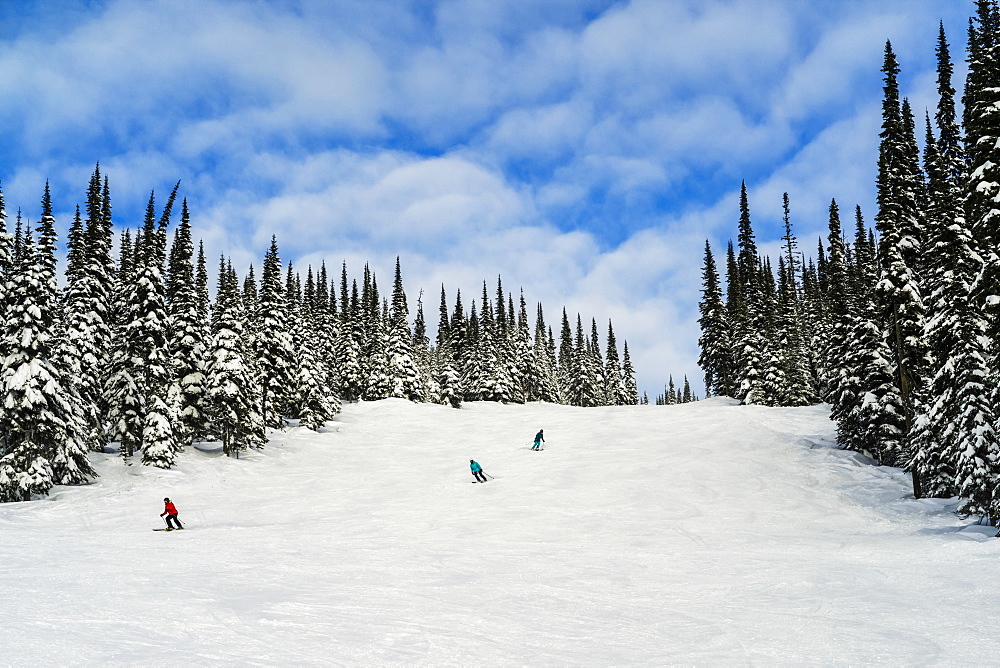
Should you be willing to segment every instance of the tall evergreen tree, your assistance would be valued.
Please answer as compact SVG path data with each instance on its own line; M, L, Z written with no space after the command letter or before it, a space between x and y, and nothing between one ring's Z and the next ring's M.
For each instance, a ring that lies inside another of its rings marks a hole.
M205 433L207 426L204 411L204 364L208 332L206 320L200 315L198 288L196 282L189 209L186 198L182 203L181 218L171 246L166 284L166 292L170 322L170 339L169 350L173 379L180 391L179 422L174 432L178 445L190 445L195 438Z
M388 367L387 372L392 384L390 396L408 399L417 402L424 400L424 382L417 367L413 351L413 336L408 325L408 307L401 275L400 261L397 256L396 262L392 301L387 335L388 347Z
M957 490L964 499L961 510L967 514L992 515L993 505L992 496L1000 471L996 433L994 429L995 413L987 384L989 369L985 346L986 322L971 298L973 283L981 271L982 259L975 250L973 237L958 206L952 181L933 136L929 132L926 165L930 188L929 226L935 231L931 253L935 260L929 282L930 288L927 334L933 371L927 392L921 393L921 412L917 415L911 465L914 474L921 480L923 493L932 496L950 496Z
M461 404L461 396L460 377L453 347L451 325L445 289L442 283L439 310L439 320L436 338L436 346L434 352L434 378L437 389L436 402L458 408Z
M3 393L0 420L0 501L29 500L36 494L47 494L53 484L75 484L83 482L96 475L86 455L87 447L84 437L86 429L80 401L71 380L54 360L54 348L58 314L54 223L49 187L47 183L43 197L38 246L32 247L30 234L25 235L23 257L7 288L2 346L5 356L0 388Z
M897 77L899 70L891 45L887 41L883 69L885 76L882 131L879 152L877 225L881 235L879 247L881 276L877 286L879 302L884 306L887 325L886 336L894 355L894 373L897 397L881 397L884 404L883 415L890 416L895 405L902 407L899 424L887 431L893 441L884 444L888 464L898 463L909 447L907 440L912 426L914 395L926 366L926 344L923 337L925 312L921 288L916 272L921 252L922 226L920 207L923 186L912 137L912 120L900 104ZM919 479L914 476L914 492L919 497Z
M340 405L333 391L327 384L328 374L319 353L320 339L314 318L315 314L316 285L310 268L307 274L307 279L302 301L295 300L289 304L287 312L291 325L291 335L294 352L292 363L292 385L289 389L288 414L298 419L300 425L317 431L340 410Z
M627 343L625 340L622 360L623 378L623 383L625 387L625 393L628 398L627 404L632 405L637 404L639 400L635 377L636 372L632 364Z
M767 329L760 284L760 263L750 217L745 181L741 186L738 244L739 252L736 258L736 272L735 280L730 276L731 287L740 293L730 310L734 344L736 351L736 398L745 404L761 403L764 399L762 384L763 378L765 334Z
M630 403L630 398L626 394L616 340L611 320L608 320L607 348L604 375L606 404L611 405L626 405Z
M68 378L73 379L76 393L82 406L87 408L81 410L85 424L84 436L88 449L101 452L104 446L103 403L103 381L106 371L103 361L107 359L108 331L108 295L106 284L97 281L102 274L96 270L101 266L93 260L94 250L77 206L76 215L68 238L66 284L63 302L62 330L56 353L58 363Z
M241 451L264 444L264 422L259 408L262 404L260 392L267 387L258 383L251 377L246 360L253 352L245 349L242 334L244 316L235 273L223 257L220 266L217 296L213 311L213 331L208 347L209 352L206 373L205 409L211 418L212 431L223 442L223 451L228 456L238 458Z
M352 284L351 296L341 310L342 332L339 342L337 355L339 362L340 397L346 401L356 401L361 398L364 385L363 368L361 363L362 345L364 336L362 315L360 311L360 301L357 283L355 280ZM346 280L346 268L344 277Z
M256 354L261 370L262 402L260 411L265 425L277 428L282 426L282 417L289 401L289 389L292 385L294 350L287 314L288 302L286 291L282 285L282 270L276 238L272 236L271 244L264 260L261 286L259 311L257 318L260 335Z
M706 240L704 265L702 274L703 282L702 299L699 305L700 316L699 323L702 333L698 343L701 351L698 362L705 374L705 388L709 395L735 396L733 377L732 341L728 315L722 296L722 291L719 276L708 240Z
M531 384L532 389L529 400L534 400L552 403L558 403L560 399L556 357L554 351L554 342L550 348L544 317L542 304L538 303L536 309L536 318L533 343L534 357L538 364L537 375L533 377Z
M608 405L608 400L606 390L605 365L603 357L601 352L598 332L595 318L592 318L592 323L591 332L589 339L590 344L589 349L590 353L589 358L590 374L595 385L595 397L596 405Z

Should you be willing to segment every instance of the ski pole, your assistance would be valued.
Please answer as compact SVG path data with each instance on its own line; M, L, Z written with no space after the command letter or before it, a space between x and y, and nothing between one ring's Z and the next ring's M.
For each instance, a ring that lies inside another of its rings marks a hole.
M491 480L495 480L495 478L489 474L486 474L485 471L483 471L484 475L485 475L491 479Z

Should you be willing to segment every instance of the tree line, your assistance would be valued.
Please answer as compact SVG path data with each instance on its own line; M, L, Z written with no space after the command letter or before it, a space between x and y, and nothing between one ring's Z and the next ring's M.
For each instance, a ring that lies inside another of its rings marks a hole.
M859 206L855 209L853 233L844 231L836 200L829 205L828 235L808 261L797 249L785 194L783 249L775 265L757 251L744 184L742 189L736 249L728 244L724 287L712 250L706 241L700 318L700 360L708 393L734 397L746 403L787 407L829 401L841 446L868 454L881 464L900 466L912 473L914 497L961 497L959 513L993 523L1000 515L1000 257L1000 15L996 0L977 0L968 33L968 70L958 116L949 44L941 24L936 47L938 100L934 114L925 113L923 152L919 148L913 110L898 88L899 65L889 42L884 49L882 121L878 157L876 230L867 228Z
M546 401L582 406L637 404L639 400L627 341L621 355L610 319L602 352L596 319L586 329L579 313L573 324L563 307L557 340L538 302L531 322L523 290L516 303L499 278L492 294L485 281L480 299L466 308L459 290L450 302L442 285L436 336L430 340L421 296L412 323L398 257L390 293L383 296L374 273L365 265L362 278L349 279L345 262L338 278L329 276L325 264L302 272L282 263L274 237L262 262L259 280L252 265L241 279L228 258L220 257L212 300L208 264L201 242L195 249L187 200L181 201L179 222L169 237L179 183L159 209L151 193L141 228L122 230L116 244L108 179L96 167L90 180L83 209L78 206L67 236L64 287L57 282L55 222L49 185L44 186L39 223L32 225L18 213L13 232L8 232L7 215L0 192L0 431L0 501L28 500L47 493L54 484L82 484L96 475L87 455L117 445L122 460L168 469L179 451L197 441L220 441L227 456L265 444L267 428L279 428L291 421L316 430L340 410L341 402L395 397L458 407L465 401Z

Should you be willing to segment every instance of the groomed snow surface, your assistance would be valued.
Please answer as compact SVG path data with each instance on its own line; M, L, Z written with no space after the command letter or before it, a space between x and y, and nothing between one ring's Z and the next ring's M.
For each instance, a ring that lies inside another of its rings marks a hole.
M585 409L550 405L467 404L460 410L393 400L351 405L320 435L298 428L274 433L269 446L232 461L213 448L185 451L172 471L125 465L113 454L94 456L101 477L89 486L56 488L47 500L0 505L0 665L516 665L809 664L970 665L996 662L991 639L1000 625L1000 543L989 529L955 517L953 501L913 500L908 475L835 448L826 408L782 409L736 406L722 398L692 404ZM188 530L156 533L164 495L173 499ZM477 459L496 480L472 485L469 458ZM549 442L543 452L529 451L531 438L542 427Z

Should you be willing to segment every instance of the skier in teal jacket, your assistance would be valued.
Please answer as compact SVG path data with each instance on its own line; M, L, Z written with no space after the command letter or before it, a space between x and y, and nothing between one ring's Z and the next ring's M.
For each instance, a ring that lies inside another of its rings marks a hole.
M487 481L486 479L481 465L474 460L470 459L470 467L473 474L476 479L476 481L485 483Z
M540 429L538 433L535 436L533 445L531 449L534 450L540 450L541 443L545 442L544 441L543 433L543 429Z

